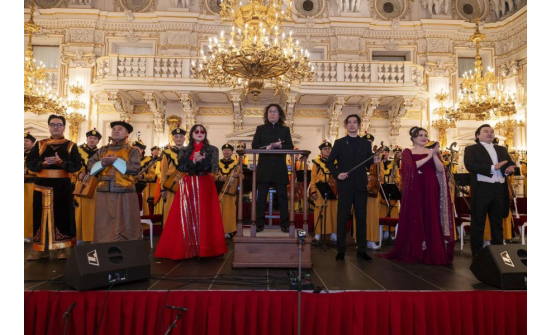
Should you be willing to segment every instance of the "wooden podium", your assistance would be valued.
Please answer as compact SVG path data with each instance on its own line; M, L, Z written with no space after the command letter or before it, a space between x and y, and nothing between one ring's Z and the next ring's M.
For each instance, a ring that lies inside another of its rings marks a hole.
M232 264L233 268L294 268L299 266L299 241L297 237L294 223L295 219L294 205L295 161L294 154L300 154L306 157L304 159L307 163L307 158L311 152L304 150L273 150L250 149L246 150L237 150L238 155L253 154L252 195L252 203L250 236L243 236L243 184L242 175L239 175L239 188L238 211L237 234L233 237L234 245L234 260ZM266 153L286 155L290 153L292 166L291 177L289 231L288 237L262 237L256 235L256 187L257 155ZM311 255L311 246L312 238L307 236L302 247L302 268L312 268ZM304 177L303 203L307 205L307 172ZM307 206L304 206L304 221L303 230L308 231L307 216ZM240 159L241 168L242 172L242 159Z

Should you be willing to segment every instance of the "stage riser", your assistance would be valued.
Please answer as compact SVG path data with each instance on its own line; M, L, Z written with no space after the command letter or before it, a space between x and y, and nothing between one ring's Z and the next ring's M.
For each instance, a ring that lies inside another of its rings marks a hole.
M234 268L297 268L299 264L299 255L298 240L285 237L278 238L274 237L243 237L233 237L234 247L234 261L232 264ZM311 238L308 237L302 247L302 268L307 269L311 269L313 265L311 261Z

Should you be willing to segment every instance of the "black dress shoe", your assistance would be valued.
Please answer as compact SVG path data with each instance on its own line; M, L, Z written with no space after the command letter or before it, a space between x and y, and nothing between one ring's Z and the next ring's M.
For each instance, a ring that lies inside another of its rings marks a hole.
M373 259L365 252L358 252L357 255L358 258L366 261L373 261Z
M344 262L345 254L344 252L338 252L337 256L336 257L336 261L339 262Z
M282 232L288 233L289 232L289 228L285 226L281 226L281 228L280 228Z
M262 226L257 226L256 228L256 232L262 232L264 229L264 227Z

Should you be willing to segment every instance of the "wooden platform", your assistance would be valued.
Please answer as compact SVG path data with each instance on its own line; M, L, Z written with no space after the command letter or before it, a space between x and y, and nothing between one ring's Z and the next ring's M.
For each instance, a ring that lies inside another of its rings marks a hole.
M232 265L235 268L294 268L298 267L299 261L299 242L298 238L284 237L264 237L258 236L254 237L244 236L233 236L234 248L234 259ZM313 264L311 260L311 246L312 238L308 236L302 246L302 251L301 255L302 261L302 268L311 269Z

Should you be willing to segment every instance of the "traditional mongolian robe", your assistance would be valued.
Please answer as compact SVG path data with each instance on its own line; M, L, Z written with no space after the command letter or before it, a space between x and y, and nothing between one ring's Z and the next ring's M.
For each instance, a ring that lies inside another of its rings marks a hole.
M185 149L183 146L180 150L175 146L171 146L164 150L162 154L162 158L160 168L161 173L160 176L160 186L164 189L163 184L164 186L165 181L170 178L173 174L177 173L178 161L178 157L179 153ZM163 224L165 224L171 207L174 200L175 194L171 191L167 190L166 195L166 200L164 204L163 217Z
M33 238L33 197L34 189L35 173L34 173L26 168L26 162L27 156L31 150L27 150L24 154L25 163L24 184L24 238Z
M39 251L67 248L75 244L75 225L73 187L71 183L71 174L81 169L81 158L76 144L62 137L57 139L49 138L37 142L26 158L26 165L29 170L36 173L33 198L33 249ZM55 156L57 154L61 161L55 165L46 165L45 158Z
M75 210L76 232L77 240L88 242L93 241L94 225L95 220L96 192L94 192L93 198L75 197L75 203L76 207ZM87 167L88 161L97 151L98 147L92 148L85 144L82 144L78 149L82 159L82 168L77 174L83 173L85 175L90 172Z
M101 164L101 159L107 155L115 155L118 159L118 163L104 167L97 175L98 179L94 234L94 243L109 242L127 240L138 240L142 238L139 204L135 186L135 175L140 171L140 154L138 150L124 141L101 147L88 162L88 167L93 173Z
M156 183L155 166L155 162L153 162L151 156L146 156L141 158L141 170L144 170L141 175L144 176L142 180L138 182L145 186L142 192L142 209L144 215L149 215L149 202L154 202L155 187Z
M328 183L331 178L330 172L326 166L326 158L318 157L313 160L311 177L310 192L312 194L316 192L317 196L317 200L314 201L315 205L314 214L314 226L315 234L319 234L323 233L323 226L326 220L326 225L324 231L325 234L337 233L337 199L327 200L326 212L324 207L325 201L325 195L319 191L316 184L319 182Z
M238 173L240 169L238 160L231 158L227 160L223 159L219 160L219 169L216 177L225 176L228 180L236 167L238 170L232 182L232 185L228 185L227 190L224 194L220 203L220 207L223 223L225 233L231 233L236 232L237 228L236 224L237 216L237 209L236 204L237 194L228 194L237 189L233 184L235 185L239 183ZM226 182L221 182L219 183L223 184ZM220 192L224 192L223 188Z

